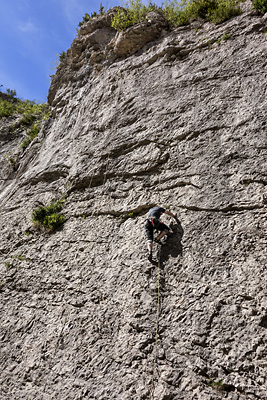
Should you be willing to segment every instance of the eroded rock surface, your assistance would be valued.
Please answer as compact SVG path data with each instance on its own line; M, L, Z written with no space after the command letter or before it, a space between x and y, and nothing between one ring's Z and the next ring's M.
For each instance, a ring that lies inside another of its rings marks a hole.
M196 22L191 26L171 30L161 16L152 14L153 24L148 20L118 35L110 26L110 14L85 25L78 34L52 82L49 98L53 114L20 160L16 171L7 168L6 159L2 158L1 225L1 334L1 399L73 399L170 400L266 399L266 157L266 16L258 16L248 8L242 15L217 26ZM155 204L169 205L179 216L179 223L172 223L173 233L159 253L154 247L154 264L148 263L143 224L148 209ZM32 209L64 195L66 199L64 210L67 220L61 229L52 234L34 229L31 223ZM9 138L10 149L15 146L14 138ZM5 128L1 126L1 139Z

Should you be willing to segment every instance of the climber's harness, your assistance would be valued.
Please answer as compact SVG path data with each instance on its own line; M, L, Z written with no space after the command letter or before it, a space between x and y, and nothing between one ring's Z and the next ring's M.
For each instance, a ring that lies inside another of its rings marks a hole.
M145 222L145 225L148 229L149 227L149 226L151 223L154 229L155 227L155 223L156 225L161 221L157 220L159 219L153 216L152 216L148 218L147 218Z
M156 217L152 216L149 218L148 219L152 224L153 228L155 228L155 222L156 224L160 222Z

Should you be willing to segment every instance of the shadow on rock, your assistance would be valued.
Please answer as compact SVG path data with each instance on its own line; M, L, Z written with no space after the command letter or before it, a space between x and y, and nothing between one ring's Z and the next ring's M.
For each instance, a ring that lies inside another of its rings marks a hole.
M161 253L161 262L166 262L169 258L170 255L174 258L178 257L178 256L183 254L183 252L182 243L181 243L184 232L180 221L178 220L175 224L171 223L170 227L172 231L168 237L165 244L162 246Z

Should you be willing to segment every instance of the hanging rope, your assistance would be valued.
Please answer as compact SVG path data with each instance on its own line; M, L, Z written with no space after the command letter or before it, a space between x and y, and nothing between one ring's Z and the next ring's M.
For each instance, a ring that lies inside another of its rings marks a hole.
M155 343L154 351L154 355L153 370L151 387L150 396L150 400L151 400L154 393L154 385L156 368L157 360L157 356L158 336L159 319L160 305L160 265L161 249L161 245L158 245L158 256L157 275L157 304L156 323Z
M105 171L103 177L104 175L102 186L103 187L102 192L102 196L104 193L104 187L107 180L107 176L109 163L109 156L108 154L106 165ZM92 216L96 215L97 217L100 207L100 201L99 201L97 206L95 210L93 211ZM102 201L101 204L102 206Z

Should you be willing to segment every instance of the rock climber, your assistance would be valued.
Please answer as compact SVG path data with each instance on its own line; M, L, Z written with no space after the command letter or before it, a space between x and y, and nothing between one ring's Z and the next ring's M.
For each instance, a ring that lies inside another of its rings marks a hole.
M156 243L161 244L161 240L170 230L170 228L165 224L160 221L160 219L161 215L165 213L166 214L177 220L177 215L172 213L164 208L162 207L156 206L152 208L151 208L148 213L148 217L145 222L145 229L147 237L147 246L149 254L148 258L150 262L151 260L152 262L152 253L153 239L154 233L153 231L156 230L160 231L160 234L154 240Z

